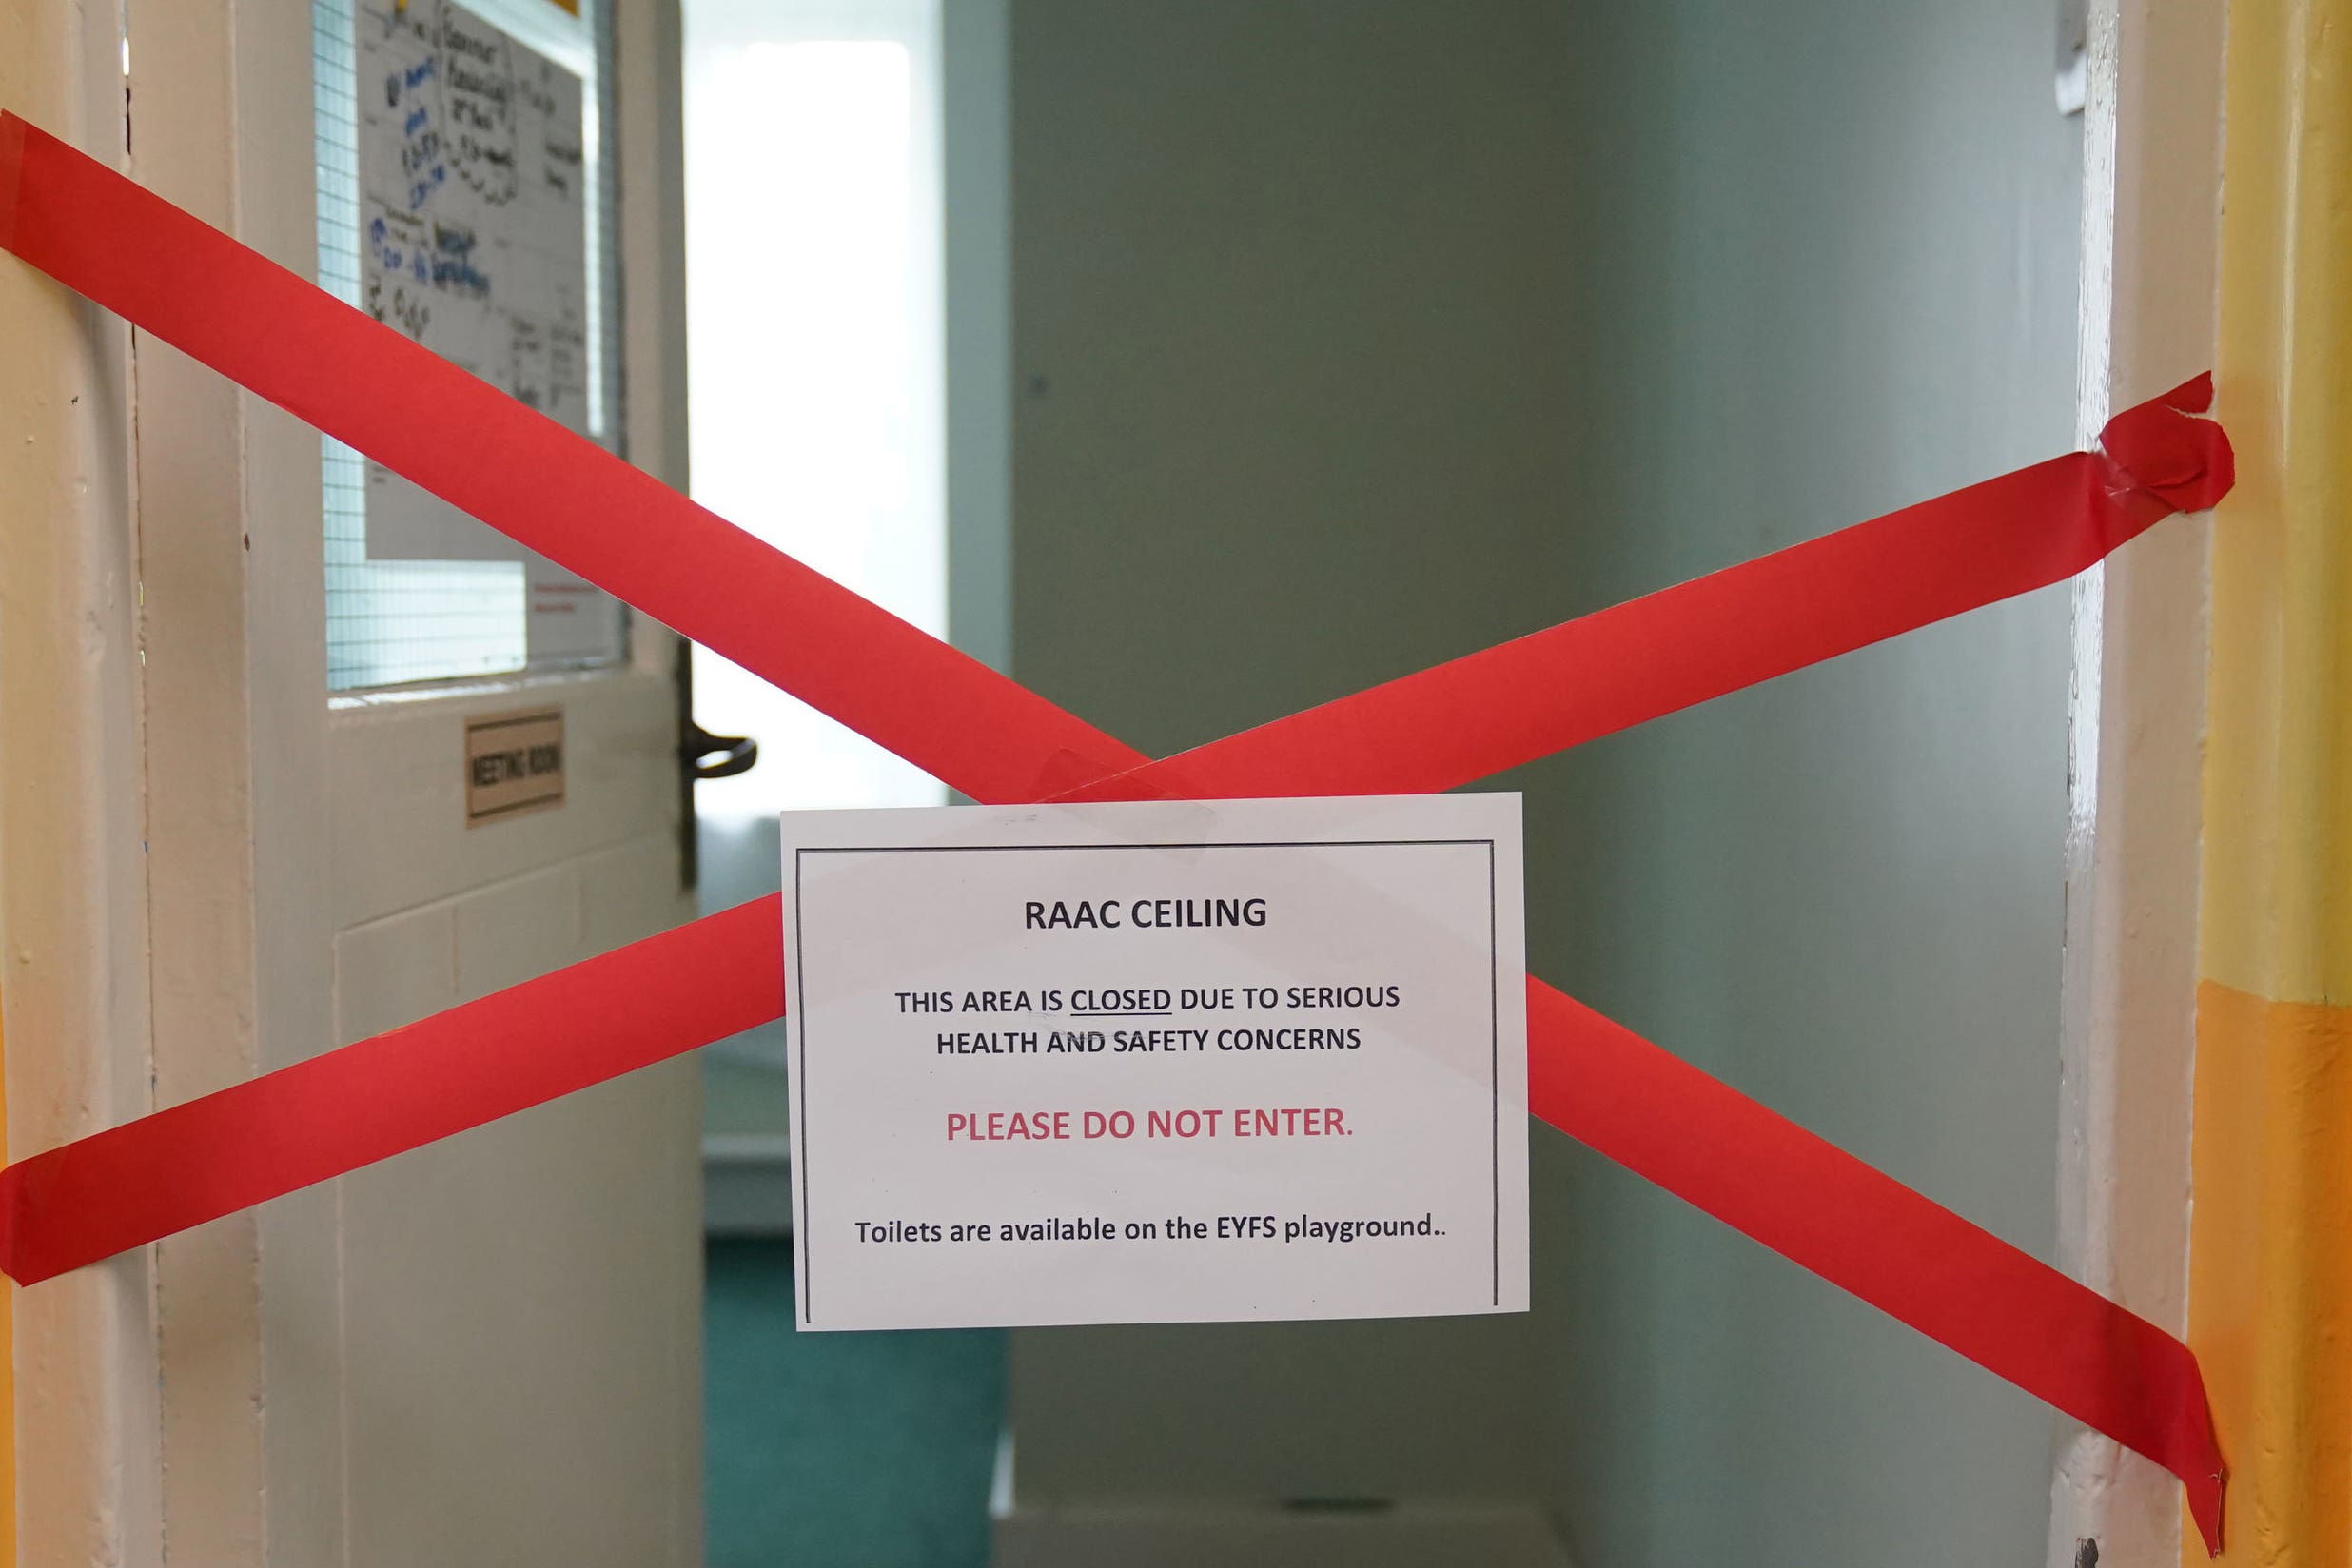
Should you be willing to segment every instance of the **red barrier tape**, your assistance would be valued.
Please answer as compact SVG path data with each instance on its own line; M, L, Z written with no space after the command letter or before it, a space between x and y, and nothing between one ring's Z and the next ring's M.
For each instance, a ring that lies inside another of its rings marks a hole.
M2185 416L2210 406L2205 378L2116 418L2098 454L2071 454L1155 763L869 603L13 116L0 114L0 245L136 324L983 800L1382 793L1441 790L2078 572L2172 510L2206 508L2230 486L2230 452L2219 426ZM27 1284L706 1044L781 1014L780 911L772 897L0 1169L0 1269ZM1539 1117L2180 1476L2207 1546L2219 1550L2224 1473L2195 1358L2173 1337L1531 977L1531 1108ZM359 388L403 388L397 410Z

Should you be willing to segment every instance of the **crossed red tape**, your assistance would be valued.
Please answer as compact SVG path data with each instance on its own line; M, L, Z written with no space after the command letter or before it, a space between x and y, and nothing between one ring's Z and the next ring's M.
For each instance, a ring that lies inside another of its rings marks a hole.
M0 113L0 248L983 801L1411 793L1444 790L2083 571L2167 514L2209 508L2232 484L2233 460L2205 377L2114 418L2095 453L2071 453L1155 762L882 610L12 114ZM782 1015L781 910L772 896L0 1168L0 1269L26 1285L704 1045ZM2195 1357L2166 1332L1531 976L1528 981L1531 1110L1544 1121L2174 1473L2209 1551L2219 1552L2225 1472Z

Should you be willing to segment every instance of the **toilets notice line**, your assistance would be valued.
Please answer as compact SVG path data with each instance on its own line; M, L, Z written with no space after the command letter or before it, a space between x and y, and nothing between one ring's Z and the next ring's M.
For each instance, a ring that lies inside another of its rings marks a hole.
M779 552L45 132L0 113L0 245L77 292L984 802L1406 793L1443 790L2078 573L2170 513L2208 509L2230 487L2234 467L2205 377L2115 417L2095 452L2068 454L1161 760L1152 760ZM722 1038L782 1014L781 914L773 896L0 1168L0 1270L27 1284ZM2179 1476L2207 1548L2219 1549L2225 1471L2194 1355L2167 1333L1533 977L1528 979L1531 1107L1535 1115Z

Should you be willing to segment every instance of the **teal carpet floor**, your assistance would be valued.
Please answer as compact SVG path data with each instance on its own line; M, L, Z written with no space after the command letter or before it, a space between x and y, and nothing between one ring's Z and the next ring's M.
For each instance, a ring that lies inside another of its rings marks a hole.
M1000 1331L795 1333L789 1242L714 1241L709 1244L705 1329L707 1568L985 1568L989 1544L987 1503L1005 1395L1005 1337Z

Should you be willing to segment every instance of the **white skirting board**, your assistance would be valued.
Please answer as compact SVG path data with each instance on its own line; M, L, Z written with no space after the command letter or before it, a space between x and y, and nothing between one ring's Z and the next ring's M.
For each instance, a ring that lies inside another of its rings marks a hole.
M1149 1508L1014 1509L995 1519L992 1568L1573 1568L1573 1561L1545 1512L1533 1504L1403 1504L1366 1508Z
M706 1133L703 1140L704 1198L704 1230L707 1235L724 1237L788 1237L793 1227L788 1136L779 1133Z

